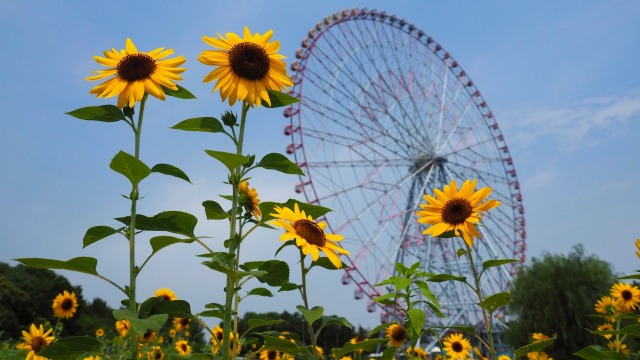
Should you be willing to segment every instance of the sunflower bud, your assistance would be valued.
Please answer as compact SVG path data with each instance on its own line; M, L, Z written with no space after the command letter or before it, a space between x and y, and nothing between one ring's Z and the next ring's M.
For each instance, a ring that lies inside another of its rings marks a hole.
M237 122L237 118L236 115L229 111L225 111L225 112L222 116L222 120L224 124L230 127L234 126Z
M124 115L130 119L133 119L133 117L135 113L135 111L133 107L129 107L128 105L125 105L122 110Z

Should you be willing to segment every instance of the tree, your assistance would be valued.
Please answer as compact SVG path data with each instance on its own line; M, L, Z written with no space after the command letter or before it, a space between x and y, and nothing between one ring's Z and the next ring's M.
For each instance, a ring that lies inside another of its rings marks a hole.
M533 258L531 265L524 267L514 280L512 290L512 301L509 307L516 320L509 322L509 327L505 332L506 340L517 348L530 342L530 335L536 331L548 335L557 334L557 338L550 352L555 360L574 359L571 354L587 346L599 343L600 339L584 329L595 329L599 323L599 318L593 317L595 301L608 292L613 282L613 276L610 264L593 256L585 256L583 245L576 245L568 256L560 255L544 254L542 259Z

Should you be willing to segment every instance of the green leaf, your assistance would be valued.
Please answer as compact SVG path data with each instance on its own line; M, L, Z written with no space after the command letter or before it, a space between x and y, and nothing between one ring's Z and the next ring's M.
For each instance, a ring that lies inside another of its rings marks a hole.
M295 174L299 175L304 176L303 172L296 164L291 161L285 156L281 154L277 153L271 153L264 156L256 166L262 168L275 170L287 174Z
M615 278L617 279L624 280L640 280L640 274L633 274L635 275L630 275L619 277Z
M322 316L322 324L320 328L321 329L327 326L332 325L337 325L345 327L353 330L353 326L346 318L337 316ZM320 333L320 330L318 330L318 333Z
M396 292L407 289L411 284L411 279L403 277L397 276L392 276L385 280L379 284L376 284L376 286L385 285L391 284L395 286Z
M297 290L301 288L302 286L300 285L288 282L282 284L279 289L278 292L288 291Z
M84 120L107 122L115 122L126 119L123 113L117 106L111 105L103 105L101 106L93 106L80 108L67 113L65 113L79 119Z
M95 226L88 229L83 239L83 248L88 246L98 241L116 233L119 231L108 226Z
M338 359L347 354L363 350L369 352L374 352L379 345L387 342L389 340L386 338L377 338L375 339L367 339L363 341L354 344L349 342L345 343L342 348L336 348L332 349L332 353L336 359Z
M186 89L177 84L176 83L177 89L178 90L173 90L161 85L165 94L168 96L170 96L182 99L196 99L196 97L190 92Z
M491 313L493 313L497 309L501 307L509 304L511 300L511 292L501 292L492 295L488 297L478 304L482 307L486 309Z
M593 334L600 335L615 335L615 334L635 336L636 337L640 337L640 324L634 324L626 326L625 327L619 330L605 330L597 331L586 329Z
M512 259L491 259L483 262L483 268L480 274L482 277L482 273L486 270L490 268L506 264L518 262L520 260Z
M306 309L304 306L298 305L296 308L299 310L309 325L311 325L316 321L322 317L324 310L321 306L316 306L310 309Z
M217 252L211 255L211 260L203 262L204 265L212 269L223 273L229 276L235 277L237 273L231 265L236 254L230 254L222 252Z
M156 253L160 250L168 246L179 243L193 243L196 239L192 238L188 239L184 239L168 236L157 236L150 239L150 243L152 248L152 254Z
M407 313L413 334L417 337L423 329L425 322L426 315L424 311L420 309L416 308L412 308L407 311Z
M270 105L263 101L262 103L265 107L270 108L276 108L290 105L296 103L300 101L294 97L279 91L268 89L267 90L270 99L271 105Z
M540 352L550 346L554 342L556 338L555 333L554 336L546 340L534 342L517 349L515 352L514 360L525 355L530 352Z
M255 288L251 290L247 293L247 296L255 295L260 296L269 297L273 297L273 295L268 289L259 287L261 288Z
M340 268L335 267L329 258L325 257L319 257L318 260L312 262L311 266L308 268L310 269L315 266L317 266L330 270L343 270L350 267L341 261L342 264Z
M427 279L427 281L434 282L455 281L465 282L466 284L466 278L464 277L451 275L449 274L437 274Z
M96 269L98 260L91 257L76 257L67 261L39 258L20 258L15 260L27 266L35 268L52 269L67 270L79 272L97 276L98 274Z
M55 360L61 359L62 360L74 360L81 355L91 354L96 355L101 354L100 341L92 337L80 336L66 336L68 337L60 338L37 353L38 356Z
M186 181L191 183L189 177L179 168L169 164L164 164L160 163L162 164L157 164L151 168L151 173L160 173L166 175L172 176Z
M119 320L128 319L134 330L137 334L143 334L150 330L153 331L159 331L164 324L168 318L168 314L158 314L147 317L149 318L142 319L138 318L137 315L130 310L126 309L113 310L114 319Z
M275 218L270 214L275 213L274 208L276 206L283 208L287 207L293 210L296 203L300 210L305 212L306 215L311 216L314 220L333 210L322 206L308 204L294 199L289 199L286 203L266 202L262 202L258 205L263 215L261 222L266 222Z
M206 200L202 204L205 209L205 213L208 220L220 220L229 218L230 216L222 207L221 205L216 202L211 200Z
M138 185L141 180L145 178L151 173L151 169L141 161L133 156L121 150L119 153L115 155L110 164L111 169L127 177L132 184L134 186Z
M414 283L420 290L423 296L431 303L436 307L439 309L441 307L435 295L430 289L428 283L423 281L415 281Z
M458 258L459 258L467 253L467 250L463 248L459 248L461 249L458 249L456 253Z
M249 161L249 158L245 156L232 153L223 152L211 150L204 150L207 154L216 159L225 165L229 171L229 172L233 172L236 168L245 164Z
M204 317L213 317L221 319L224 319L225 315L225 312L221 310L205 310L205 311L198 313L197 316Z
M288 282L289 280L290 269L287 263L283 261L277 260L270 260L268 261L264 261L258 268L259 272L260 270L266 273L255 278L262 283L265 283L271 286L280 286Z
M587 360L627 360L630 358L626 355L606 350L604 347L593 345L588 347L584 348L573 354L574 355Z
M290 340L277 337L265 334L261 334L265 342L264 349L273 350L279 351L287 353L296 354L300 353L302 351L300 347L295 343L290 341Z
M215 133L224 132L223 126L217 118L211 117L198 117L184 120L170 128L174 129L187 131L191 131L206 132Z
M254 319L253 319L249 319L248 322L249 328L245 331L248 333L249 331L259 327L266 326L274 325L278 325L283 323L286 321L277 319L277 320Z
M381 358L380 356L380 360L393 360L395 353L399 349L393 346L388 346L383 352Z
M396 302L396 294L394 293L388 293L375 298L372 300L383 305L394 305Z
M138 214L136 217L136 230L151 231L164 231L186 236L192 238L196 237L194 233L198 218L188 213L177 211L165 211L151 217ZM126 225L130 225L130 216L118 218L114 219Z

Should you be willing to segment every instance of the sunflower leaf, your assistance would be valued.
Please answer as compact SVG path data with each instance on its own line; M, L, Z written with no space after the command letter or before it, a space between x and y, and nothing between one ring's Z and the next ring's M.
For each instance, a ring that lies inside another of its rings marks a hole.
M331 270L343 270L349 267L343 262L341 262L342 264L340 268L338 268L333 264L329 258L325 257L319 257L318 260L312 262L311 266L308 268L310 269L315 266L319 266L326 269Z
M139 159L121 150L118 154L116 154L110 163L110 168L115 171L127 177L134 187L136 186L151 173L151 169Z
M287 339L277 337L265 334L261 334L265 342L264 349L270 350L274 350L292 354L299 354L302 350L297 344Z
M338 359L347 354L357 351L363 351L371 352L375 351L379 344L383 344L389 340L386 338L378 338L376 339L367 339L360 342L355 343L346 342L342 348L336 348L332 349L332 355L334 355L334 358Z
M270 108L274 108L286 106L296 103L300 101L296 98L285 93L275 90L267 89L268 94L270 99L271 105L270 105L263 101L262 103L265 107Z
M279 289L278 292L288 291L297 290L302 288L302 285L294 284L296 283L287 282L283 284L282 284Z
M235 169L249 162L249 158L245 156L232 153L210 150L204 150L207 154L216 159L226 166L229 172L233 173Z
M117 106L111 105L104 105L100 106L93 106L81 108L65 113L79 119L84 120L96 121L105 122L115 122L126 119L123 113Z
M82 336L68 336L57 340L48 346L47 346L38 352L37 356L41 356L49 359L74 360L80 356L89 353L97 354L101 352L100 347L100 341L92 337Z
M300 311L300 312L303 316L309 325L311 325L316 321L321 318L324 312L324 308L319 306L316 306L310 309L307 309L303 306L299 305L295 307Z
M219 120L213 117L199 117L195 118L191 118L184 120L170 128L174 129L188 131L208 132L213 133L225 132L223 127Z
M409 324L408 328L412 334L411 338L418 338L424 326L425 322L426 315L424 311L420 309L416 308L412 308L407 311L407 313L409 320Z
M388 346L383 352L381 358L380 356L380 360L391 360L393 359L395 354L398 349L397 347L393 346Z
M427 281L434 282L455 281L465 282L466 284L466 278L464 277L451 275L449 274L438 274L428 278Z
M573 354L574 355L587 360L624 360L629 359L629 356L611 351L606 350L604 347L593 345L592 346L586 347Z
M15 260L27 266L37 268L67 270L79 272L97 276L98 274L96 269L98 260L91 257L76 257L67 261L39 258L20 258Z
M503 306L508 305L511 301L511 292L501 292L492 295L486 298L481 302L478 305L486 309L491 313L492 313L497 309Z
M262 158L256 166L261 168L275 170L287 174L295 174L303 176L305 175L304 173L298 166L283 155L278 153L269 153Z
M177 89L178 90L173 90L161 85L164 92L167 96L170 96L182 99L196 99L196 97L190 92L186 89L177 84L176 83Z
M271 286L280 286L289 281L289 276L290 272L288 264L286 262L278 260L271 260L265 261L258 267L259 272L260 270L266 273L255 278L262 283L265 283Z
M162 249L168 246L179 243L192 243L196 240L195 238L185 239L178 238L169 236L157 236L150 239L150 243L152 248L152 255L156 253Z
M192 238L196 237L194 233L197 222L197 218L193 215L185 212L177 211L166 211L157 214L152 217L148 217L140 214L136 214L136 230L151 231L164 231L186 236ZM114 220L116 220L126 225L130 225L130 216L123 217L117 218Z
M491 259L483 262L483 268L479 276L480 278L484 272L485 271L490 268L503 265L504 264L508 264L517 262L520 260L512 259Z
M205 213L208 220L220 220L229 218L230 216L222 207L221 205L216 202L211 200L207 200L202 203L202 205L205 209Z
M514 360L525 355L530 352L538 352L542 351L551 345L556 339L555 333L552 337L546 340L534 342L519 348L515 351Z
M119 231L108 226L95 226L88 229L83 239L83 248L88 246L100 240L119 232Z
M266 288L258 287L260 288L255 288L249 291L246 295L246 296L250 296L254 295L256 296L273 297L273 293L267 289Z
M164 164L160 163L162 164L157 164L152 167L151 170L152 173L160 173L166 175L172 176L186 181L191 183L189 177L179 168L169 164Z

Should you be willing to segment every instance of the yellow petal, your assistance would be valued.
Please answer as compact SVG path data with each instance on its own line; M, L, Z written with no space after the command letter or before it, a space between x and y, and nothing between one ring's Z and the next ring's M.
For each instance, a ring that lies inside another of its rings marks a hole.
M126 45L125 45L127 53L130 54L136 54L139 52L130 38L127 38L126 41Z

